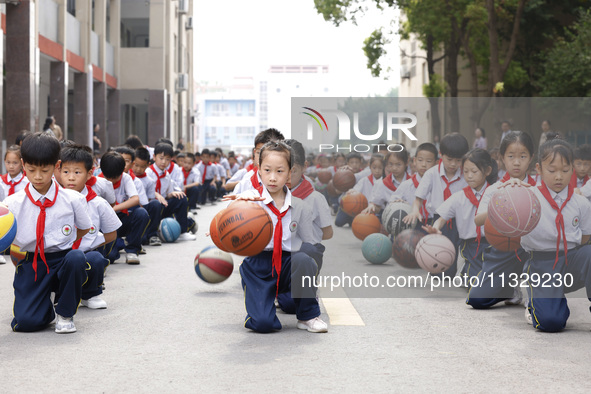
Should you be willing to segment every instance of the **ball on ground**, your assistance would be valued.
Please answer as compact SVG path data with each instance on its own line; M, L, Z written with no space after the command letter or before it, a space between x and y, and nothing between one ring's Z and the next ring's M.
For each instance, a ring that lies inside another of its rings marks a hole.
M354 236L363 241L369 234L379 233L381 229L381 224L379 220L375 215L371 214L359 214L354 218L351 226Z
M362 244L362 254L364 258L368 261L373 264L382 264L386 262L391 256L391 250L392 244L389 238L385 235L378 233L374 233L376 234L371 234L366 237Z
M410 213L412 209L410 205L406 203L398 202L392 202L387 205L382 214L382 223L385 229L388 233L396 236L405 230L412 226L406 224L401 220L405 217Z
M392 256L399 265L406 268L419 268L415 256L416 247L419 241L423 238L424 234L416 230L408 229L401 232L395 238L392 247Z
M233 264L232 256L230 254L219 249L214 246L209 246L204 249L195 257L194 264L195 271L199 278L208 283L219 283L224 281L232 274L234 265Z
M436 274L443 272L454 264L456 257L454 245L452 243L448 238L440 234L428 234L421 239L416 246L415 257L418 264L421 268L431 273Z
M181 228L179 223L175 219L171 218L165 218L161 220L158 230L158 235L164 242L168 243L172 243L176 241L179 237L181 233Z

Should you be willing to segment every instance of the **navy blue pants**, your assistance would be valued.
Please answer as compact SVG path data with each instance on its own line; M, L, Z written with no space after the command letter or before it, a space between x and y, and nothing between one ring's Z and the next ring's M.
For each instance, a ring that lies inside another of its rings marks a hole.
M226 193L226 191L222 186L222 181L217 181L215 182L216 188L216 195L219 199L219 197L223 197Z
M206 179L202 185L200 187L201 189L198 201L200 205L205 205L208 196L210 201L214 201L216 198L216 190L215 183L212 183L213 179L209 179L209 180Z
M301 252L291 253L283 253L281 274L278 289L277 284L277 274L272 267L272 251L264 251L257 255L245 258L240 267L240 271L245 298L246 316L244 326L257 332L266 333L282 329L281 323L276 315L274 300L278 290L282 292L290 291L292 281L301 281L303 277L314 278L317 274L317 263L306 254ZM298 295L294 300L296 307L296 319L305 321L320 316L320 310L316 294L316 289L311 282L312 287L301 288L301 286L297 288Z
M524 263L527 257L527 253L521 248L516 251L508 252L501 252L490 245L484 252L482 269L477 276L477 280L478 286L471 286L466 303L477 309L485 309L513 297L514 289L510 284L511 275L520 275L523 271Z
M303 243L299 251L302 252L313 258L317 265L319 274L323 264L323 254L325 250L325 246L320 243L314 244L307 243ZM291 291L286 292L282 292L277 295L277 299L279 306L284 313L291 314L295 314L297 310L295 302L291 295Z
M89 266L87 273L88 278L82 289L82 293L81 298L86 300L99 295L103 292L102 288L105 270L109 264L109 260L104 257L99 251L90 251L85 253L86 255L86 260Z
M13 282L15 298L13 310L14 316L11 326L14 331L32 332L44 329L55 317L55 313L65 317L71 317L75 315L81 298L83 285L87 280L87 272L88 266L85 254L79 250L69 250L60 252L45 254L49 271L38 255L37 262L37 280L32 265L34 253L27 253L26 258L18 263ZM51 291L59 295L59 301L55 307L50 298Z
M465 262L461 275L470 278L478 275L478 274L483 268L484 250L490 246L483 235L479 246L476 239L466 240L460 240L462 246L460 250L461 256L464 258Z
M144 234L150 222L149 216L146 210L142 207L136 207L129 211L129 215L118 211L117 215L123 224L117 231L117 235L118 239L108 256L109 261L112 263L120 257L119 251L124 248L127 253L137 254L141 249L141 245ZM122 237L126 237L127 245L124 244L121 239Z
M527 283L527 289L529 300L529 305L528 309L532 316L533 327L542 331L555 332L564 329L570 313L564 294L586 287L587 298L591 301L591 244L568 251L566 263L563 251L561 254L555 268L554 267L556 252L531 252L524 268L525 277L530 279Z
M351 227L354 217L347 214L343 211L341 207L339 207L337 213L335 220L335 226L339 227L343 227L344 225L349 224Z
M196 186L188 188L187 188L185 192L187 196L188 200L188 205L189 209L196 209L196 207L201 191L201 184L200 186Z
M190 227L189 225L187 216L188 212L188 201L187 197L177 198L173 197L166 199L168 205L163 208L162 214L162 218L173 217L180 225L181 229L181 233L187 232Z
M157 231L162 217L163 206L156 198L143 207L147 212L150 220L149 224L142 239L142 244L148 244L150 238L157 235Z

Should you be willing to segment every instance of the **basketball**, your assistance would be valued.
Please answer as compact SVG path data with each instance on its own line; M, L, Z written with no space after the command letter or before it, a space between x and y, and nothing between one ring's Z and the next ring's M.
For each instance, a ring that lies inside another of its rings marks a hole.
M227 251L223 246L221 242L219 237L217 223L219 218L223 212L222 210L215 215L210 224L209 233L210 233L210 237L214 244L220 249L224 251Z
M416 246L415 257L419 266L423 269L433 274L437 274L443 272L454 264L456 257L454 245L452 243L448 238L440 234L428 234L421 239Z
M342 197L340 204L343 211L347 214L351 216L355 216L368 207L368 202L366 197L361 193L353 193L351 194L347 194Z
M194 264L195 271L199 278L208 283L219 283L227 279L232 274L234 265L233 264L232 256L230 254L219 249L214 246L209 246L204 249L195 257Z
M322 169L318 171L317 176L319 182L323 184L327 184L332 178L332 174L330 170L324 169Z
M333 183L332 179L326 186L326 191L330 197L338 197L341 193L337 190L335 188L333 184Z
M375 215L371 214L358 214L354 219L352 223L352 229L354 236L363 241L368 235L376 233L380 233L381 229L381 224L379 220Z
M10 211L6 205L0 203L0 252L2 252L9 248L14 240L17 232L17 224L13 214Z
M484 234L487 242L497 250L507 252L516 250L520 248L520 242L521 238L517 237L513 238L503 235L497 231L491 223L488 217L485 222L484 229Z
M223 210L217 221L217 227L220 240L226 251L243 256L253 256L261 252L271 240L273 235L273 224L270 216L261 206L255 203L246 201L236 201Z
M27 253L20 250L19 246L12 244L10 247L10 257L15 267L17 266L19 262L25 259L26 254Z
M176 241L179 237L181 233L181 228L179 223L175 219L171 218L165 218L161 220L158 230L158 235L164 242L168 243L172 243Z
M333 184L336 189L342 192L345 192L355 186L356 180L355 176L352 171L346 170L338 170L335 174L333 178Z
M491 223L498 232L509 237L521 237L530 233L539 222L541 212L541 208L539 200L529 188L524 186L510 186L501 188L492 195L488 208L488 217Z
M386 262L391 256L391 247L392 243L388 237L382 234L378 233L368 235L363 242L362 247L362 254L364 258L368 261L373 264L382 264Z
M327 184L323 184L317 180L313 182L313 186L316 191L320 192L324 191L327 187Z
M418 243L424 236L424 234L416 230L408 229L401 232L395 237L391 252L392 252L392 256L399 265L406 268L419 268L415 256L415 250Z
M401 220L405 217L410 213L412 209L410 205L405 203L399 202L392 202L387 205L382 214L382 223L385 229L388 233L396 236L406 229L411 228L411 225L406 224Z

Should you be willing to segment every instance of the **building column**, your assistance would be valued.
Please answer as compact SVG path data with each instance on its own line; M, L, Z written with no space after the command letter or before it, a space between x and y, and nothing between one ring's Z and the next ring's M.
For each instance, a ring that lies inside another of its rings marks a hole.
M6 96L11 100L7 103L6 124L6 132L5 137L10 145L14 142L17 135L23 130L37 131L36 113L37 103L35 80L36 65L35 58L36 48L35 33L35 3L30 0L22 0L17 6L10 4L6 4Z
M154 146L157 140L165 136L165 106L166 102L165 97L166 92L163 90L149 90L148 119L148 140L146 144Z
M98 136L102 144L100 151L102 153L108 149L107 126L107 85L103 82L94 82L93 95L93 125L97 123L100 124L100 128Z
M87 102L89 91L87 78L93 78L86 73L75 73L74 78L74 115L73 134L72 136L73 140L80 144L84 144L89 145L92 149L92 141L89 141L88 132L88 121L89 111Z
M121 126L120 125L120 115L121 111L120 106L120 92L117 88L113 90L109 90L107 96L107 119L108 119L106 127L107 131L107 139L106 141L109 146L113 146L121 144L120 137L121 135L120 130Z
M68 116L67 112L68 90L68 86L67 82L68 76L68 68L65 62L51 62L50 71L50 96L49 111L55 118L57 123L62 129L64 135L64 139L68 139Z

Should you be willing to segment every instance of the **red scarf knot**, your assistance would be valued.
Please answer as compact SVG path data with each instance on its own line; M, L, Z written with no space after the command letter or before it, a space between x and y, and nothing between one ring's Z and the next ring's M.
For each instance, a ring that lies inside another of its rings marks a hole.
M574 187L573 189L572 183L569 183L568 190L568 194L566 199L559 208L558 204L551 196L549 190L543 180L542 185L538 187L538 188L544 197L553 209L557 211L557 215L555 220L557 232L556 257L554 264L553 269L555 268L559 258L559 250L561 238L562 236L563 241L565 257L565 264L567 264L567 255L568 249L564 223L564 219L562 214L562 210L570 200L574 192Z

